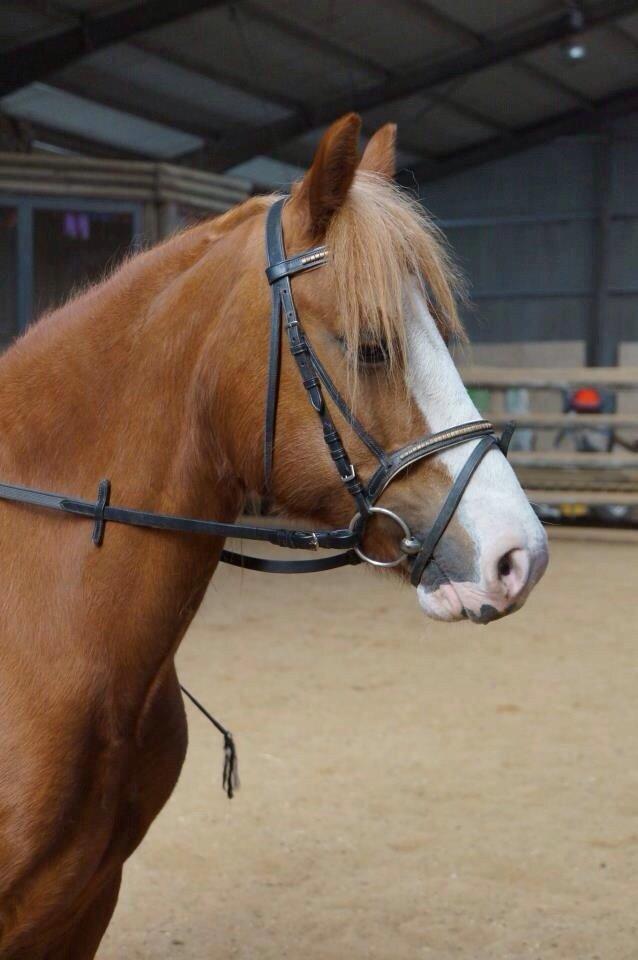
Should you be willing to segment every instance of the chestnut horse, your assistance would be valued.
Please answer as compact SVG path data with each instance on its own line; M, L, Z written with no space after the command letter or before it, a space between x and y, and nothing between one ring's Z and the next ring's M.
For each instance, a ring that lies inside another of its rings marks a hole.
M174 788L185 754L188 734L173 658L215 569L223 545L220 540L110 524L100 550L91 543L91 523L21 504L0 502L3 571L0 616L0 954L4 960L87 960L94 957L117 900L123 863L135 849ZM113 275L39 322L0 359L0 480L94 499L97 480L110 476L116 503L160 512L232 521L263 483L262 447L270 303L264 268L264 221L273 197L254 198L216 220L196 226L129 260ZM383 127L358 159L359 118L350 114L329 128L304 179L294 187L282 219L289 255L322 241L331 251L328 265L293 281L297 311L319 357L366 426L389 450L425 433L479 418L448 353L445 339L461 332L455 310L455 276L440 239L420 207L393 186L395 129ZM546 538L506 459L495 449L482 461L417 590L423 611L435 618L487 620L520 606L546 568ZM345 526L352 515L352 501L337 477L288 351L283 353L271 498L281 512L325 526ZM466 458L469 444L418 464L389 487L381 500L423 535ZM375 466L368 451L345 423L343 437L364 478ZM377 554L396 550L396 530L379 522L369 536Z

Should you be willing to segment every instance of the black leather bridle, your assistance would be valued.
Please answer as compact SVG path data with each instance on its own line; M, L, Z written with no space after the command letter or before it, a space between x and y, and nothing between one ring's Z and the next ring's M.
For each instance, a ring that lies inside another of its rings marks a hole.
M356 504L356 513L347 529L307 530L254 526L168 515L110 505L110 481L100 480L96 502L0 482L0 498L58 511L94 520L92 539L96 547L102 543L107 522L172 531L268 542L282 547L312 550L325 549L340 550L340 554L306 561L279 561L252 557L223 549L220 558L226 563L264 572L285 573L317 572L363 561L379 567L393 567L405 561L410 564L411 582L417 587L424 571L455 512L476 468L491 448L499 448L505 455L515 425L509 424L499 439L491 422L483 420L467 423L418 439L391 453L384 451L353 414L303 333L293 300L291 277L324 265L330 252L321 245L287 259L283 240L282 211L287 198L282 196L269 207L266 225L267 276L272 295L272 307L264 443L264 478L266 494L271 482L279 384L282 318L289 345L310 401L321 422L324 438L341 480ZM404 519L387 508L375 505L388 484L412 465L444 450L474 440L478 442L455 480L429 532L421 539L413 535ZM323 394L323 388L354 431L380 464L367 484L363 484L344 447ZM376 514L388 517L401 531L400 551L396 558L385 562L365 555L361 544L367 521Z

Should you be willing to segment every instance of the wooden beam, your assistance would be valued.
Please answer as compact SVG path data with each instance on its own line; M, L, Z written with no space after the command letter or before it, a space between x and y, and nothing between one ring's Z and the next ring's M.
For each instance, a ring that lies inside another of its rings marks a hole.
M542 490L563 491L568 494L580 494L584 491L638 493L638 454L594 453L582 453L564 450L530 452L514 451L510 454L510 460L520 482L526 490Z
M638 414L610 413L591 414L569 413L537 413L532 412L524 414L500 414L496 415L488 414L489 420L496 426L502 427L514 418L518 427L545 430L575 429L582 428L600 428L609 427L617 429L633 429L638 430Z
M510 368L482 366L462 367L460 372L467 387L504 390L511 388L546 389L569 389L580 386L603 386L612 389L638 389L638 367L625 366L621 367L527 368Z
M552 506L585 504L590 506L605 505L631 506L638 507L638 492L610 490L556 490L537 488L526 488L526 493L529 499L534 503L546 504Z
M515 467L516 473L520 483L526 490L535 489L542 489L575 493L579 491L614 491L628 493L638 493L638 472L634 471L625 472L619 469L600 469L575 466L571 469L551 467L547 468L532 468L520 465Z
M518 468L550 469L559 468L585 470L616 471L633 471L638 481L638 454L626 452L621 453L605 452L583 452L561 449L544 451L513 451L509 456L512 464Z

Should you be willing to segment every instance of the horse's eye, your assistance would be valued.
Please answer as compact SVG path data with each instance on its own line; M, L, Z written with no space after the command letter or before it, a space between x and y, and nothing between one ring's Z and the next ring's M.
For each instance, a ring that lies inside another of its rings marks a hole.
M359 344L358 355L359 362L363 365L373 366L385 364L388 359L388 353L387 344L382 341L370 341Z

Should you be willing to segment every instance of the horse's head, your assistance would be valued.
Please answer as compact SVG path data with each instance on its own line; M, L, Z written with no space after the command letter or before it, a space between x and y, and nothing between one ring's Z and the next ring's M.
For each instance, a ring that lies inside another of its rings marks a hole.
M304 179L294 187L282 218L287 257L322 243L329 249L326 265L291 279L296 312L312 348L358 419L385 450L392 451L421 436L480 419L448 351L447 341L462 334L455 307L458 280L439 234L420 206L394 187L395 129L388 124L371 139L360 161L358 151L359 119L351 114L329 128ZM418 585L418 601L429 616L444 620L468 618L483 623L519 608L547 567L546 537L503 453L493 446L478 466ZM331 461L317 416L309 402L293 357L283 343L270 497L281 510L323 526L346 526L357 509ZM414 464L390 482L377 503L403 517L414 535L422 540L431 528L450 489L478 441L472 440ZM246 339L255 352L241 369L231 362L222 378L223 389L241 405L246 436L263 437L266 329L268 287L262 275L248 286L244 271L242 308L264 316L263 328ZM394 521L377 513L368 521L363 544L366 554L385 560L397 556L401 533ZM327 395L326 399L348 454L364 484L374 474L377 461ZM248 488L264 487L260 458L247 458L238 445L235 468ZM244 237L263 262L263 219L247 228ZM407 575L407 563L395 568Z

